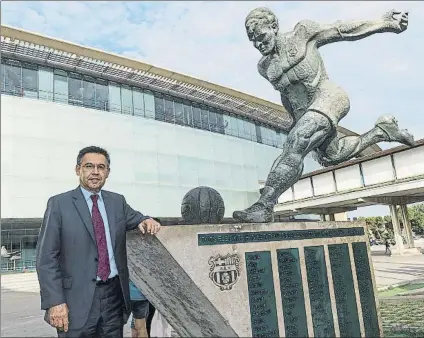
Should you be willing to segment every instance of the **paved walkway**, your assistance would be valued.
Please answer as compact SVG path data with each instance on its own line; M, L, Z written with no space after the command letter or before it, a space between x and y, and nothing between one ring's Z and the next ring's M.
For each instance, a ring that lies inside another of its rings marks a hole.
M44 311L40 310L40 300L39 293L33 292L11 291L4 290L2 284L1 299L1 337L57 337L56 330L47 324L44 320ZM128 322L124 329L124 337L131 337L131 330Z
M377 287L387 286L393 284L402 283L418 279L424 279L424 254L397 256L384 256L385 245L371 246L372 254L372 258ZM418 247L424 248L424 240L415 241L415 245Z

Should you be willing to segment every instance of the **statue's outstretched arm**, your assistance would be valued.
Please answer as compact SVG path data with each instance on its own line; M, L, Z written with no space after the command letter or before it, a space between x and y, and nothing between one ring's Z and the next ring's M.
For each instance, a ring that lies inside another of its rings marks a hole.
M317 23L312 21L302 21L295 27L295 31L303 31L308 40L316 40L318 47L331 43L341 41L355 41L369 36L376 33L392 32L393 33L400 33L407 29L408 22L408 12L403 13L392 10L384 15L381 19L366 21L357 21L343 22L339 21L333 24L326 25Z

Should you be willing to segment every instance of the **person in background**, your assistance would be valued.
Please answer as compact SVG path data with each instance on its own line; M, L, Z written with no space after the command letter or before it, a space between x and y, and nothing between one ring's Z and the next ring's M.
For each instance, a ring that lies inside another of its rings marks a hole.
M391 255L390 243L388 238L386 238L385 243L385 247L386 249L385 254L387 255Z
M146 320L148 316L149 312L149 302L141 291L130 279L129 282L130 294L132 313L133 318L131 323L132 335L133 338L145 338L149 337L146 324Z

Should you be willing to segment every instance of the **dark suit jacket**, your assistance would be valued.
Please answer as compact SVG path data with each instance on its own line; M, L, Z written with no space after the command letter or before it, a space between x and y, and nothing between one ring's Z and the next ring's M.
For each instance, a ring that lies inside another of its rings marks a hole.
M37 246L36 267L40 285L41 303L41 308L46 310L55 305L66 303L69 309L69 329L79 329L86 323L92 303L96 284L97 264L97 248L91 216L85 199L79 187L77 189L52 197L48 201L47 207L39 235ZM136 229L139 223L150 217L133 210L122 195L102 190L109 226L115 261L125 302L124 315L124 322L126 322L131 311L129 291L129 274L127 264L126 239L126 231Z

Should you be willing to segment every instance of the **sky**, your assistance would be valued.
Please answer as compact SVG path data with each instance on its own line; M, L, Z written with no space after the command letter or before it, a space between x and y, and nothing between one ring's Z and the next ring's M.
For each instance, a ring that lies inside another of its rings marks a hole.
M317 2L285 1L169 1L118 2L112 1L79 2L65 1L38 2L2 1L1 12L2 23L45 35L137 59L147 63L235 89L279 104L279 93L257 73L257 63L261 56L248 39L244 27L244 21L247 14L256 7L269 7L279 18L280 31L290 31L298 21L308 19L323 23L332 23L338 20L377 20L389 10L409 11L410 24L407 30L400 34L387 33L377 34L359 41L334 43L320 49L329 77L348 92L352 109L339 125L361 134L371 129L380 115L388 114L396 116L400 126L412 132L416 139L424 138L422 98L424 94L424 70L422 65L424 58L424 2L346 1ZM388 207L369 207L350 213L349 217L388 214ZM381 143L381 147L385 149L398 145L393 143Z

